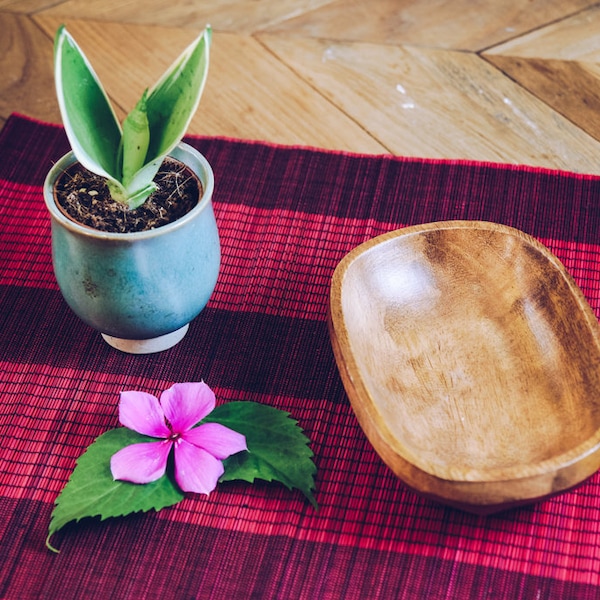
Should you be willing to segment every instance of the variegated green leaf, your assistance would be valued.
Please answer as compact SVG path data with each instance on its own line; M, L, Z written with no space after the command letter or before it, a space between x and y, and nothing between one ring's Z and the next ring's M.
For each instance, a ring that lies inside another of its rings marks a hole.
M206 81L209 62L209 48L212 34L209 27L187 48L162 76L146 97L146 93L127 117L124 129L128 127L127 136L123 133L106 93L87 58L67 30L61 25L55 38L55 76L58 100L65 129L75 156L81 164L91 171L108 179L108 186L114 199L134 208L142 204L155 188L153 180L165 156L181 141L198 106ZM140 127L142 119L147 119L148 128ZM144 145L138 144L141 136L146 137ZM148 151L144 152L147 143Z
M209 60L209 49L212 37L211 27L207 27L199 37L185 49L150 91L147 100L147 111L150 128L150 145L147 158L148 163L158 157L167 155L183 137L196 110L203 92L208 72Z
M74 154L80 163L90 170L102 176L119 180L121 175L120 167L117 163L119 145L121 138L121 128L103 87L85 55L65 27L61 26L58 30L55 39L54 65L56 90L63 123Z

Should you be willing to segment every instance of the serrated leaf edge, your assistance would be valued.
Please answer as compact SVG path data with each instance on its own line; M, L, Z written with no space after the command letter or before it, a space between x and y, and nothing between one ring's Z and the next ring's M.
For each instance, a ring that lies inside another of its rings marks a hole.
M318 505L312 491L316 489L314 480L317 470L313 460L314 454L309 445L311 441L304 433L304 429L299 426L299 422L291 416L290 412L256 402L250 402L240 401L240 404L251 404L277 411L290 420L292 425L298 429L307 453L302 456L302 460L310 459L311 467L311 478L312 484L307 488L301 487L289 482L289 478L267 460L262 459L271 466L272 471L281 475L268 479L261 477L253 477L251 482L242 478L220 479L219 482L240 480L252 483L258 479L267 482L277 482L283 484L289 491L297 489L307 498L314 509L318 511ZM77 523L86 518L98 518L102 521L113 518L117 516L103 516L100 512L93 514L88 514L65 521L57 527L52 525L56 518L55 513L63 493L71 481L74 474L81 461L91 446L99 441L104 436L110 433L114 428L97 437L76 460L75 466L67 482L55 500L45 544L48 549L56 553L61 552L50 544L51 537L69 523ZM153 511L157 512L169 506L173 506L182 500L169 504L165 504L159 508L153 507L146 509L141 509L123 513L119 517L129 516L133 514ZM213 422L221 422L217 419L209 419ZM109 495L109 491L100 496ZM141 439L148 436L140 436ZM251 453L251 450L245 452Z

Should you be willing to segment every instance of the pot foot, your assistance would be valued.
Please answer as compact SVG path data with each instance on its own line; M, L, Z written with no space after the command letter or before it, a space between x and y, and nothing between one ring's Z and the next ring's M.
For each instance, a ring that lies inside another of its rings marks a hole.
M154 338L143 340L134 340L114 337L103 333L101 334L104 340L112 347L123 352L133 354L147 354L160 352L168 349L174 346L182 340L188 331L189 325L188 323L181 328L173 332Z

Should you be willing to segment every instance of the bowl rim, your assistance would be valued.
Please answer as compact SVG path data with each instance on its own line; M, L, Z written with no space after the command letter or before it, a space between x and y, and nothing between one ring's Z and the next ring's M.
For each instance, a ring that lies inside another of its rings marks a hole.
M591 330L600 356L600 328L596 317L580 289L561 261L545 246L531 235L510 226L481 220L451 220L427 223L401 228L379 235L360 244L343 257L333 273L330 291L329 316L329 327L335 357L345 387L350 385L353 390L346 390L355 413L359 417L354 405L359 400L372 423L359 422L370 441L372 436L378 436L398 458L425 475L441 481L461 483L476 483L517 481L554 474L572 466L583 459L593 459L592 471L583 476L580 480L594 473L600 466L600 428L578 445L562 453L532 464L524 464L486 469L462 468L435 465L421 459L394 436L381 418L373 419L377 414L377 407L362 377L349 342L349 336L342 308L342 295L344 279L352 265L357 259L375 248L398 238L442 230L465 229L506 234L520 239L531 246L549 260L565 280ZM372 431L374 421L377 421L377 431ZM351 372L360 375L350 377Z

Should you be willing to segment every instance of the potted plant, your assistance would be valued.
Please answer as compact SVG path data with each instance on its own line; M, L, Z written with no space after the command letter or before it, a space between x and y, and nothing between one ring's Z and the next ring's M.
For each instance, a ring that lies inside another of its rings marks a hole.
M190 321L205 307L215 287L220 264L220 244L212 203L214 180L211 166L199 152L181 141L198 106L207 77L211 31L208 27L190 44L153 87L146 91L121 125L93 68L71 35L61 25L55 37L54 62L56 88L63 124L72 149L52 167L44 184L44 198L51 217L53 269L62 294L69 306L83 321L99 331L108 343L124 352L141 353L163 351L183 339Z

